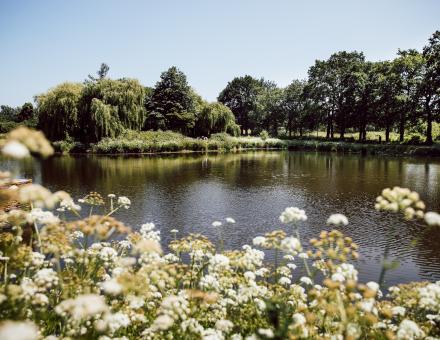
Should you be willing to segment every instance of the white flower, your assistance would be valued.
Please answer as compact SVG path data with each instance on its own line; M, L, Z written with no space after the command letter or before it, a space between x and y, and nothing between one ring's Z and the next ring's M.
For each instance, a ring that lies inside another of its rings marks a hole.
M295 325L304 325L306 323L306 319L302 313L295 313L292 317L293 320Z
M283 277L285 276L281 277L278 281L279 284L282 285L289 285L291 284L291 280L287 277Z
M170 230L170 233L177 234L179 231L177 229L174 229Z
M425 335L424 333L415 322L411 321L412 320L404 319L399 326L397 333L397 339L402 340L410 340L423 338Z
M112 280L108 280L101 283L101 287L104 292L110 295L117 295L121 293L122 291L122 286L118 283L116 279L110 279Z
M161 315L156 318L153 323L152 328L156 330L166 330L171 327L174 323L174 319L172 318L168 315L164 314L165 315Z
M0 339L5 340L38 340L38 330L35 324L31 322L25 322L7 321L1 324L0 331Z
M214 221L212 224L213 227L220 227L222 224L222 222L218 221Z
M74 320L79 321L87 319L94 316L108 311L108 306L106 305L104 297L99 295L93 294L78 295L75 299L69 299L63 301L55 307L55 312L62 316L68 316Z
M305 276L300 278L300 282L301 282L307 285L313 285L313 282L309 277Z
M296 207L289 207L284 210L284 212L280 215L279 219L282 223L287 224L293 222L304 221L308 220L304 210L300 209Z
M406 312L406 311L405 307L399 306L394 306L396 307L392 307L391 310L393 315L397 315L404 316Z
M435 226L439 227L440 225L440 214L439 214L435 212L426 212L424 218L426 223L430 226Z
M37 286L41 288L47 289L57 285L59 280L57 274L53 269L49 268L43 268L36 272L34 276L34 281Z
M281 248L285 251L291 253L297 253L295 252L301 250L301 244L299 240L297 238L293 237L285 237L281 242Z
M128 198L124 196L120 196L119 198L118 196L118 200L117 203L121 206L122 206L126 209L128 209L130 207L131 203L130 199L128 199Z
M231 321L223 319L219 319L215 324L215 328L220 331L222 332L229 333L232 329L234 325Z
M268 338L273 338L274 336L274 334L272 330L271 329L267 329L259 328L258 330L258 334L262 335Z
M327 225L344 226L348 225L348 220L346 216L342 214L332 214L327 220Z
M130 325L130 321L129 317L125 314L121 312L116 312L118 313L111 314L107 314L104 319L106 322L108 326L110 333L112 334L121 328L124 328Z
M108 197L110 198L114 198L117 196L114 194L108 194Z
M53 215L53 213L49 211L44 211L40 208L35 208L31 210L30 214L29 214L32 221L43 224L54 224L59 222L59 218Z
M27 147L21 143L13 140L14 141L10 141L5 145L4 145L2 149L2 153L6 156L19 159L26 157L30 155L29 151Z
M258 236L253 239L253 245L256 246L264 246L264 245L266 242L266 238L262 236Z
M339 282L344 282L345 280L345 278L343 274L341 273L335 273L331 276L331 280Z
M227 223L231 223L232 224L236 223L236 222L233 218L229 217L227 217L226 220Z

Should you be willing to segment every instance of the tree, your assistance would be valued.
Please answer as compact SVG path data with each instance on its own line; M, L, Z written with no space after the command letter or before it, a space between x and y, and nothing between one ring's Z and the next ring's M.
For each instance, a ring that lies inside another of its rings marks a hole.
M261 93L257 97L256 108L252 111L250 116L255 123L255 132L259 132L263 129L270 132L274 136L278 136L278 129L281 124L283 124L285 110L283 106L284 102L284 90L277 87L275 83L266 82Z
M191 87L188 85L186 75L176 67L172 66L166 71L161 74L160 80L156 85L153 91L151 98L150 110L148 118L152 125L182 132L187 134L193 127L195 122L194 105Z
M123 78L118 80L106 79L102 79L96 82L91 82L86 84L83 89L80 102L80 121L81 131L78 131L81 139L87 141L97 141L104 137L114 137L121 133L124 129L140 130L143 128L146 116L145 103L145 89L136 79Z
M223 132L224 133L228 133L232 135L238 135L240 131L239 126L235 122L235 117L230 109L226 106L217 102L212 103L205 103L197 116L197 120L195 126L196 135L209 137L211 134Z
M0 120L5 121L13 121L17 120L17 117L19 113L20 109L19 107L14 108L6 105L1 105L0 108Z
M45 93L34 97L37 104L38 118L38 126L50 140L61 140L74 135L79 127L78 120L79 108L78 106L82 91L84 85L77 83L70 83L66 82L59 85Z
M86 82L90 81L95 82L106 78L107 75L109 70L109 66L105 63L101 63L100 69L96 72L98 76L97 78L89 74L87 79Z
M31 119L34 115L34 111L33 104L29 102L26 102L21 108L19 113L17 117L18 121L20 122Z
M237 77L230 81L225 88L221 92L218 97L218 101L229 107L234 114L239 125L240 125L242 134L248 134L249 129L252 129L256 127L255 121L251 120L251 113L256 110L258 96L263 92L264 86L264 80L262 79L258 80L248 75L241 77Z
M376 86L375 87L377 118L376 125L381 128L385 128L386 143L390 141L390 135L391 129L397 121L399 115L400 75L395 72L395 69L390 61L385 61L376 63L376 72L378 73Z
M306 112L305 108L306 104L306 100L305 91L306 82L298 80L293 80L291 84L285 88L284 92L283 101L283 107L285 115L284 119L285 123L286 131L290 137L292 135L292 131L297 130L299 131L300 136L302 136L304 126L306 125L304 120Z
M399 75L399 82L398 84L400 93L399 96L399 139L401 143L404 139L404 137L407 120L415 117L411 117L408 115L414 115L416 110L418 101L416 97L418 94L419 84L422 79L422 71L424 63L423 56L417 51L413 49L408 50L398 50L398 56L392 63L395 73Z
M433 121L440 121L440 31L436 31L429 39L429 44L423 48L423 56L426 62L423 72L423 80L419 86L419 91L422 103L422 114L426 120L427 124L426 133L426 143L431 145L433 141L432 134L432 125Z
M324 112L327 112L327 138L333 138L334 128L335 121L339 128L341 139L343 139L347 126L348 119L353 112L357 82L359 73L365 60L363 53L355 51L351 52L342 51L337 53L332 54L328 60L324 61L317 60L314 65L309 70L309 82L311 86L311 93L320 104Z

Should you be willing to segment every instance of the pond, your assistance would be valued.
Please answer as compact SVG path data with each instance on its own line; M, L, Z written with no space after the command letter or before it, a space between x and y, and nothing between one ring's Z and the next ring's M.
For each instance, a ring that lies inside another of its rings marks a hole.
M360 245L360 258L356 264L360 272L360 281L378 280L383 251L386 245L390 247L392 257L399 260L400 267L387 273L387 285L417 280L440 280L440 229L430 229L422 224L405 222L398 216L376 212L374 208L374 200L383 188L397 185L410 188L419 192L430 210L440 211L440 160L419 158L377 157L308 152L259 151L231 154L147 156L60 156L42 161L27 161L19 164L19 173L53 190L67 190L77 199L94 190L106 195L110 193L128 196L132 201L131 209L118 213L117 217L135 229L145 222L154 222L161 231L164 245L172 239L171 229L178 229L181 235L192 233L202 233L215 242L224 237L226 249L235 249L252 242L253 237L277 229L289 230L278 222L278 217L285 207L294 206L307 210L308 219L300 228L303 240L318 236L321 230L329 230L325 223L328 216L333 213L343 213L349 218L350 224L339 229ZM211 222L232 216L238 223L218 228L212 227ZM13 167L18 165L3 161L3 167ZM391 224L397 232L392 233Z

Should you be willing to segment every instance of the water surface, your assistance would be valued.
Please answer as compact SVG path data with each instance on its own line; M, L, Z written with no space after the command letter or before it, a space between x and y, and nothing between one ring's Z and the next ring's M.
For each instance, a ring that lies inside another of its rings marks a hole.
M436 159L379 157L308 152L280 152L276 151L217 155L142 156L135 157L73 156L54 157L44 161L28 161L20 164L20 173L53 190L66 190L78 199L93 190L106 195L110 193L128 196L133 202L130 210L121 212L117 217L136 229L143 223L154 222L161 231L164 245L172 238L169 231L175 228L183 235L193 232L203 233L216 242L220 241L220 230L211 226L212 221L232 217L238 222L224 229L226 247L233 249L251 242L253 237L275 229L285 229L278 221L278 217L286 206L295 206L305 209L309 219L301 225L302 238L316 237L322 229L327 229L324 222L331 213L343 213L350 219L350 225L339 229L360 245L360 259L357 264L362 281L378 279L382 254L387 243L391 248L391 255L400 261L400 267L387 275L387 285L421 279L440 280L440 229L429 229L422 224L408 223L396 216L376 212L373 207L375 198L383 188L398 185L418 191L427 204L428 209L440 211L440 161ZM2 162L11 168L14 164ZM390 225L398 231L393 234Z

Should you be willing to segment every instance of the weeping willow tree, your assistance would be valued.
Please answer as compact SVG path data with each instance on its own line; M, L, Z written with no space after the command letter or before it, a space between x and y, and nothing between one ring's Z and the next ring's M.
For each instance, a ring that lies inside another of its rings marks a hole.
M198 135L205 136L209 136L213 133L227 132L232 135L240 135L240 127L236 124L234 115L230 109L226 106L217 102L212 103L205 103L201 108L200 112L198 112L195 130Z
M69 136L74 136L78 130L79 124L79 102L83 88L83 85L78 83L70 83L66 82L57 86L45 93L34 97L37 104L38 118L38 123L39 127L50 140L59 140L64 139Z
M145 102L145 91L142 85L136 79L130 79L124 78L119 80L105 79L101 79L97 81L87 83L83 90L80 102L80 124L83 129L83 134L82 139L88 141L97 141L104 137L114 137L119 134L125 129L140 130L143 126L146 117Z

